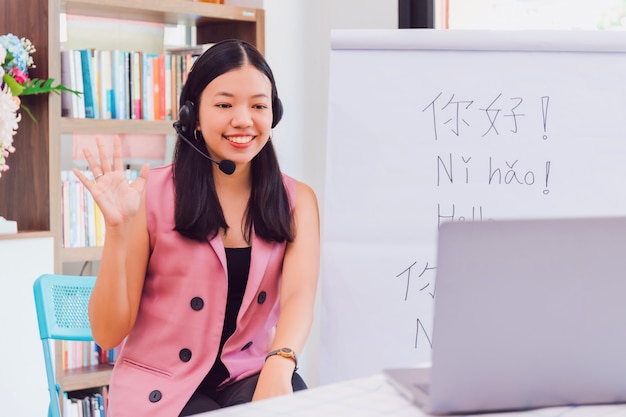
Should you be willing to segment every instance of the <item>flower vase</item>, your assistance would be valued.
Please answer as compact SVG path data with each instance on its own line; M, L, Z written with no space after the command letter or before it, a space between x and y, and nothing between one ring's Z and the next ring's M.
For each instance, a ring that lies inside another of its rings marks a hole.
M6 220L4 217L0 216L0 234L16 234L17 232L17 223L16 221Z

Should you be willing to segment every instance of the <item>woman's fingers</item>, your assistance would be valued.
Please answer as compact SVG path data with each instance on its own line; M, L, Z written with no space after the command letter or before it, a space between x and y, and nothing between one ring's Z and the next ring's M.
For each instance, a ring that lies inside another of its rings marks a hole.
M81 182L87 188L89 192L93 194L93 192L92 188L94 184L94 180L90 179L83 174L79 169L73 167L72 171ZM94 177L95 179L95 175L94 173Z
M96 179L105 174L113 170L120 171L124 171L124 166L122 156L122 149L120 135L115 135L113 143L113 166L111 166L111 162L107 150L106 144L100 137L96 137L96 145L97 143L99 162L87 148L83 148L83 153L89 165L90 170L92 171Z
M94 174L94 178L99 176L103 174L103 172L100 166L97 161L91 153L87 148L83 148L83 153L88 163L90 169L93 173Z
M113 169L116 170L123 170L124 168L122 156L122 152L121 141L119 135L115 135L113 145Z
M102 173L106 174L106 173L111 171L111 164L108 156L106 151L106 147L100 137L96 137L96 141L100 160L100 166L102 170ZM97 172L94 172L94 176L98 174ZM119 140L119 136L117 139Z

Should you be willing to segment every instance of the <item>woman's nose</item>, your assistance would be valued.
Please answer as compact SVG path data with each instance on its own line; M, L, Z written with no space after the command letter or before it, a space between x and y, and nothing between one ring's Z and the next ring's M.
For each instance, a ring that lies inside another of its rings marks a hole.
M231 122L232 126L239 128L243 128L251 126L253 124L250 110L246 107L241 106L234 108L233 118Z

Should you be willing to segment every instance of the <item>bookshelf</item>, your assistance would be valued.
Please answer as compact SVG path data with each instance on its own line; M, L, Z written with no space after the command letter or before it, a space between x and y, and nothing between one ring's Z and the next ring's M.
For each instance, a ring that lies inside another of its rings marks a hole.
M102 248L63 248L62 242L61 160L62 156L61 135L76 133L97 133L104 134L131 133L170 135L174 133L171 121L75 119L61 117L61 98L57 95L25 97L23 101L31 110L37 121L32 121L24 114L14 141L17 151L9 157L10 169L0 179L0 215L17 222L19 233L46 232L54 237L54 270L61 274L64 263L96 261L100 259ZM88 17L194 26L197 44L213 43L228 38L238 38L248 41L264 53L264 10L259 9L186 0L3 0L3 11L0 15L0 34L10 33L29 38L37 49L33 57L37 67L31 71L31 77L61 79L60 57L62 45L60 39L61 26L60 17L62 13ZM66 391L107 385L111 367L104 365L65 372L57 365L57 377L61 387L61 396ZM56 344L58 365L60 346Z

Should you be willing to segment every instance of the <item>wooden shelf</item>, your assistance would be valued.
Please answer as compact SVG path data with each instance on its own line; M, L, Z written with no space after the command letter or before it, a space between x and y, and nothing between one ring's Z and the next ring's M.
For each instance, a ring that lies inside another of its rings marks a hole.
M67 14L102 17L120 20L133 20L155 22L171 24L196 25L198 29L197 34L199 44L212 43L228 38L239 38L254 44L263 54L265 49L264 40L264 9L259 9L183 0L62 0L60 5Z
M6 234L0 234L0 240L10 240L23 239L44 238L53 237L52 232L48 231L18 231L18 233Z
M120 133L139 134L175 134L172 121L126 120L120 120L108 119L110 120L96 119L60 118L60 129L62 133L89 133L112 134Z
M87 367L67 370L62 373L59 377L59 381L63 391L72 391L89 388L99 387L108 385L113 366L110 364L101 364Z
M97 261L101 259L103 247L85 247L83 248L61 248L60 251L61 262L66 263L72 262L76 262Z
M115 19L139 20L144 21L155 21L174 24L193 24L200 18L204 21L220 21L224 20L256 22L258 9L210 3L197 2L189 0L101 0L65 0L61 3L68 14L108 17Z

